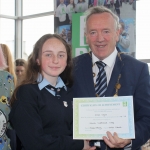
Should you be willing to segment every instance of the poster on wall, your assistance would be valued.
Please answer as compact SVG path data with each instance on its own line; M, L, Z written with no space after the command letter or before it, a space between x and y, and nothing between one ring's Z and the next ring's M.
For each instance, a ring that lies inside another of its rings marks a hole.
M55 9L54 26L54 32L58 34L64 38L67 42L68 44L72 45L72 15L76 13L76 14L84 12L88 9L89 5L89 0L55 0Z
M73 56L77 56L81 54L86 53L90 50L88 44L86 42L86 38L84 33L85 23L85 17L83 13L79 13L77 14L73 14L73 19L72 34L73 32L72 37L72 44Z
M88 8L102 5L108 8L118 16L121 27L120 34L120 39L116 46L119 47L120 51L126 53L131 56L136 57L136 31L135 27L136 19L136 0L56 0L55 3L55 15L54 19L55 25L54 32L57 33L63 37L68 43L72 45L73 51L73 56L77 56L84 53L88 52L90 49L86 43L86 39L84 35L85 20L84 13Z

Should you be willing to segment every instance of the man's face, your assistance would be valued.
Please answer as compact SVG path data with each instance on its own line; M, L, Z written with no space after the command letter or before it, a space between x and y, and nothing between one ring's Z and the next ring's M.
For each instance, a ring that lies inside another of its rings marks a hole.
M94 14L89 17L87 21L87 27L85 35L86 37L87 42L89 45L91 49L95 56L102 60L109 56L114 50L116 45L116 43L118 40L119 34L119 30L116 30L115 20L114 19L111 14L104 12L106 13L98 14Z

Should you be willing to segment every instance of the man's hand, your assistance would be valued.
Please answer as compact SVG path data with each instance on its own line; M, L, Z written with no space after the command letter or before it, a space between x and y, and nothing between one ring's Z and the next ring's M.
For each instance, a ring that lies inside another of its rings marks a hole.
M111 148L123 148L127 145L131 143L131 139L125 139L119 138L116 132L112 135L108 130L107 134L107 138L105 135L103 138L104 142Z
M95 145L94 147L90 147L89 144L89 140L84 140L84 148L81 150L95 150L96 149Z

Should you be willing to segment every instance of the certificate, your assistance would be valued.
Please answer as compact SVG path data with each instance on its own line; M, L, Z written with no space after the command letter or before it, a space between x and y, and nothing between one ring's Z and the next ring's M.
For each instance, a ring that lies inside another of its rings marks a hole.
M83 98L74 98L73 101L73 138L76 139L102 139L103 136L106 136L106 132L109 131L113 134L115 132L117 133L120 138L129 139L134 139L135 137L134 121L133 104L133 97L131 96L120 96L118 97L103 97Z

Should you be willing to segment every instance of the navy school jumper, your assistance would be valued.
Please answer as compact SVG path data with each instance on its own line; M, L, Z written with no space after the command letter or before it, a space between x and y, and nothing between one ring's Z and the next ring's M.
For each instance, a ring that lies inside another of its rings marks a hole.
M72 104L73 98L72 89L68 88L66 92L64 89L61 92L61 98L59 99L53 95L49 92L45 88L40 91L37 84L28 84L22 86L17 93L17 99L12 108L10 115L10 121L23 145L23 150L82 150L84 145L83 146L83 141L79 140L73 140L72 136L73 132L72 127L73 129L73 111ZM67 107L63 104L67 102Z

